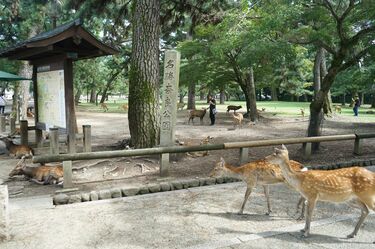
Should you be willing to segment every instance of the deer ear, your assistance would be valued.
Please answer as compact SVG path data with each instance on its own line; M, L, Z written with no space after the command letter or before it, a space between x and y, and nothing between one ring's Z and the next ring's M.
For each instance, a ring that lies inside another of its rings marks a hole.
M281 150L278 148L274 148L275 155L276 154L280 154Z
M282 143L282 148L283 150L287 150L287 147L283 144Z
M221 164L224 165L225 165L225 161L223 157L221 157L220 160Z

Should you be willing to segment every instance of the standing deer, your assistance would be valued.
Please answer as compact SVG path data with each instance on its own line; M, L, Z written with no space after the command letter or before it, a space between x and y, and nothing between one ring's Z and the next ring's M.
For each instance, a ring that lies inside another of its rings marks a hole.
M243 114L241 113L235 113L235 112L231 115L233 115L234 126L236 129L237 124L240 128L242 128Z
M105 103L100 103L100 107L105 111L103 112L107 112L109 110L107 104Z
M274 163L280 165L283 174L287 182L292 186L303 196L307 199L307 212L305 226L302 231L304 237L308 237L310 233L310 225L313 211L318 200L337 203L347 202L351 206L361 210L361 215L357 223L353 232L346 237L351 238L356 236L358 231L368 214L370 209L375 210L375 174L367 169L359 167L353 167L328 171L318 170L299 172L295 171L292 166L289 157L287 148L283 145L281 149L275 148L275 152L266 158L270 163Z
M239 178L247 184L247 187L243 203L240 209L239 214L243 214L244 207L251 193L253 188L257 185L261 185L263 188L267 203L268 210L266 214L267 216L272 212L271 207L269 195L269 185L277 184L281 183L285 183L285 178L282 176L280 167L278 165L272 164L263 159L248 163L238 167L233 166L225 162L223 158L219 161L209 175L212 177L221 177L223 176ZM304 214L304 199L305 198L301 197L297 205L297 213L301 204L302 204L302 211L301 216L297 219L302 219ZM295 161L291 161L291 166L296 170L301 170L303 167L303 165Z

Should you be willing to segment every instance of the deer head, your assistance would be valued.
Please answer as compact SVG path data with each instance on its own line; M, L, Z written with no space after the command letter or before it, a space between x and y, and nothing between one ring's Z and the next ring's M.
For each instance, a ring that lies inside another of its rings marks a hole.
M11 177L17 175L23 175L24 169L26 168L25 157L26 156L23 156L20 161L19 161L14 169L10 172L9 176Z
M200 141L200 145L203 145L210 144L210 141L214 139L212 138L214 137L208 136L207 137L203 139Z
M225 160L221 157L219 162L217 162L213 170L211 171L209 176L212 177L222 177L224 174L226 170L225 165Z
M282 162L289 161L289 158L288 151L285 145L282 145L281 149L277 148L274 149L274 153L273 154L266 157L266 160L273 164L275 164L280 165Z

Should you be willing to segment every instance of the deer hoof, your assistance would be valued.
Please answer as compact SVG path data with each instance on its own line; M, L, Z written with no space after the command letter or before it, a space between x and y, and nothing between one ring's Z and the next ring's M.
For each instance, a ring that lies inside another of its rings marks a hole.
M305 218L304 215L299 216L296 220L298 220L299 221L304 219Z
M355 237L355 235L356 234L352 233L346 236L348 237L346 238L350 239Z
M272 211L269 211L265 213L267 214L265 215L270 216L272 212Z

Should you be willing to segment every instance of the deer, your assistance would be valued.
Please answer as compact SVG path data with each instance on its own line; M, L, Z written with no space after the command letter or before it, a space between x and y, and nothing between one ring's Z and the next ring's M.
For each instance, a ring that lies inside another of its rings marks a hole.
M34 152L32 148L26 145L20 145L14 144L12 140L6 137L1 138L1 139L5 144L6 148L8 151L10 156L17 158L21 158L22 156L31 157L34 155Z
M56 184L59 185L63 183L63 168L61 164L55 165L43 165L36 167L30 167L26 165L25 161L25 157L22 158L17 164L15 168L10 172L9 177L12 177L18 175L23 175L28 178L32 181L40 185Z
M129 104L123 104L119 106L118 109L122 109L123 111L127 112L129 108L128 105Z
M269 195L269 185L279 184L282 183L286 183L285 179L281 173L281 169L278 165L270 163L263 159L247 163L238 167L233 166L225 162L225 161L222 157L219 162L215 165L214 169L210 172L210 177L223 177L223 176L239 178L247 184L247 188L245 193L244 200L238 213L238 214L242 215L244 210L245 205L251 193L253 188L260 184L263 188L266 199L268 211L267 210L266 215L270 215L272 212ZM302 212L298 219L303 219L304 213L305 203L305 199L301 197L297 205L297 213L302 203ZM291 161L291 166L297 171L302 170L306 170L303 165L296 161Z
M334 105L334 111L340 114L342 113L342 109L341 105Z
M207 110L206 108L202 108L202 110L198 110L194 109L192 110L188 110L189 112L189 117L188 123L189 125L191 119L192 121L193 125L194 123L194 121L193 121L195 117L199 117L200 119L200 123L203 124L203 119L205 115Z
M104 103L100 103L100 106L104 111L105 112L109 110L107 104L103 102Z
M305 116L305 109L304 108L300 108L300 112L303 119Z
M241 113L233 113L233 115L232 113L235 129L238 124L240 128L242 128L243 114Z
M202 151L204 152L198 151L200 152L187 152L186 155L194 158L198 157L202 157L207 156L209 155L209 151ZM200 145L204 145L211 144L211 142L213 139L213 137L209 136L208 136L204 138L200 141ZM192 146L189 144L187 144L187 146Z
M346 203L353 207L361 210L361 215L352 233L346 237L351 238L355 237L368 214L370 209L375 210L375 173L361 167L352 167L327 171L323 170L315 170L303 172L299 172L294 169L289 159L288 150L283 144L281 149L275 148L274 153L265 158L270 163L277 164L280 166L283 175L288 183L304 197L307 201L307 211L306 215L305 226L303 230L303 237L308 237L310 234L310 225L314 209L317 201L321 201L337 203Z
M182 111L185 106L185 103L177 103L177 110L181 109Z
M234 113L238 110L242 108L242 106L238 106L231 105L227 106L227 112L228 114L231 109L232 111L233 109Z

